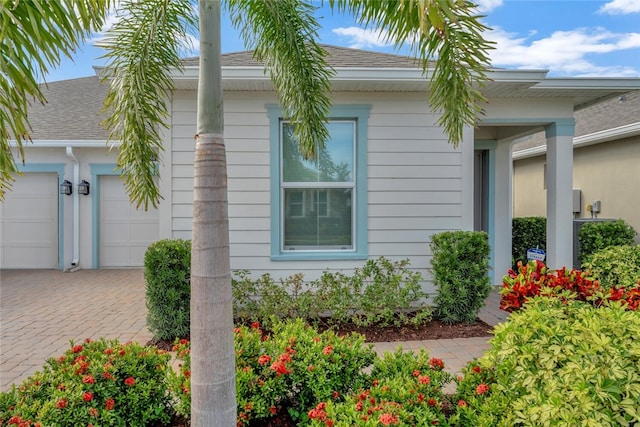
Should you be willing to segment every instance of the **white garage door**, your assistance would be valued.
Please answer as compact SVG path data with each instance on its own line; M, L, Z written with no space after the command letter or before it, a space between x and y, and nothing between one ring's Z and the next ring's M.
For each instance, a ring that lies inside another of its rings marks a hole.
M4 202L0 203L0 268L58 268L58 179L56 173L26 173L21 176L17 176L11 191L6 194Z
M158 210L151 208L147 211L138 210L130 202L124 188L123 182L116 176L101 176L99 180L100 190L100 267L136 267L143 266L145 251L150 244L158 239Z

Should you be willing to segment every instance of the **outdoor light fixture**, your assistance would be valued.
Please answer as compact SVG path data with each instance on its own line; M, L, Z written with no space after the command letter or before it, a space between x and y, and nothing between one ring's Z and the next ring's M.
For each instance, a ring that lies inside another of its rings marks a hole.
M90 183L85 180L82 180L81 183L78 184L78 193L82 195L89 195L90 193Z
M72 187L73 187L71 182L65 179L59 186L59 193L65 195L71 195L73 191Z

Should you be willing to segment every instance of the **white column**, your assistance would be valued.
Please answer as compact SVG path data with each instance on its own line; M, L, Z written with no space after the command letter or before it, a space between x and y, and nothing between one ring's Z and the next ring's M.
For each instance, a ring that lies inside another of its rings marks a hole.
M474 131L472 127L466 126L463 132L463 140L460 147L462 158L462 197L461 230L474 230L474 143Z
M511 142L507 141L499 141L495 153L495 202L494 231L495 235L494 260L494 285L500 285L502 282L502 278L512 266L511 264L512 254L511 252L512 244L512 163Z
M573 260L573 221L572 202L573 148L573 139L576 122L572 119L558 121L545 128L547 151L546 166L547 198L547 252L546 263L550 268L555 269L566 267L571 268Z

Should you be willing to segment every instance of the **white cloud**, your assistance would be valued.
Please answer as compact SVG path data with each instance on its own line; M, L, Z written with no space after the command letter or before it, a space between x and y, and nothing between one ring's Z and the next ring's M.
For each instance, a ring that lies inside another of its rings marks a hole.
M614 0L608 3L607 3L600 8L599 12L604 14L619 15L636 13L640 13L640 0Z
M478 7L477 8L479 13L485 14L489 12L498 7L502 6L503 2L503 0L477 0L476 2Z
M391 44L385 41L386 39L386 33L383 31L364 29L352 26L347 28L341 27L333 29L332 32L340 36L348 38L348 46L355 49L379 48L391 46Z
M610 76L637 76L639 71L629 67L615 66L608 67L595 65L588 57L630 49L640 49L640 33L614 33L602 28L589 29L581 28L570 31L557 31L545 38L533 40L534 32L523 38L496 28L484 35L485 37L496 42L496 49L490 52L493 66L499 67L529 69L549 69L552 73L571 76L589 75Z

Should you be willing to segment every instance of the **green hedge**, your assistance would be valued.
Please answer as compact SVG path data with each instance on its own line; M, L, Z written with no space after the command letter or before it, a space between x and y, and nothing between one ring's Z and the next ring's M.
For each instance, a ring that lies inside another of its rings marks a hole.
M189 335L190 329L190 274L191 244L189 240L173 239L165 239L152 243L145 252L144 270L146 285L147 325L156 339L172 340L178 337L185 337Z
M624 245L620 246L612 246L595 252L590 258L590 260L582 265L582 269L588 271L593 277L599 281L602 287L606 288L619 287L623 286L628 287L637 287L640 280L640 246Z
M437 289L435 300L435 316L446 323L467 322L476 321L479 310L484 306L485 301L491 290L491 286L488 275L490 249L487 233L472 231L453 231L440 233L432 236L431 248L433 256L431 263L434 283Z
M609 221L587 222L580 229L578 233L578 237L580 248L580 264L588 262L591 255L598 251L611 246L632 245L636 234L635 230L623 220L621 219L616 221Z
M515 270L519 261L526 265L527 261L527 250L534 248L539 248L546 251L546 217L520 217L512 219L512 251L513 267Z
M490 349L481 359L465 368L463 379L458 384L455 399L458 411L450 421L451 426L599 426L604 427L640 425L640 345L637 338L640 331L640 317L638 312L628 311L614 303L610 306L598 307L578 302L572 303L555 299L537 297L524 309L511 314L509 320L496 326Z

